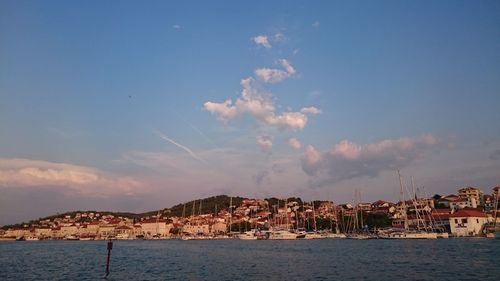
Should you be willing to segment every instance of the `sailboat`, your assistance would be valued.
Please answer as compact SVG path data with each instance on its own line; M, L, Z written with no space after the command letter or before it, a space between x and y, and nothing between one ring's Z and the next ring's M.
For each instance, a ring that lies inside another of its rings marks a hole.
M359 191L355 189L355 197L353 211L353 216L349 217L352 223L352 228L350 232L346 233L346 238L351 239L359 240L363 240L375 238L368 232L367 228L364 224L363 219L363 210L359 208L359 204L361 201L361 195ZM360 215L358 218L358 211ZM361 224L361 229L360 227Z
M268 231L266 235L268 240L294 240L298 239L300 234L290 231L290 228L288 214L288 202L286 199L284 208L285 212L286 220L286 228L278 227L276 225ZM279 215L279 199L278 201L277 212L275 215ZM301 237L303 238L303 236L300 236Z
M428 231L425 226L422 230L417 222L417 229L410 229L408 224L408 220L406 204L404 197L403 184L402 177L399 170L396 172L398 172L400 187L401 202L402 206L401 210L404 221L404 229L392 229L388 231L379 232L379 238L386 239L434 239L438 238L438 234L432 231ZM412 200L413 204L414 204L417 217L418 222L419 220L419 211L416 204L415 200Z
M332 201L332 206L335 218L336 218L335 229L335 233L333 230L333 223L331 217L330 220L330 231L325 234L326 238L331 239L342 239L347 238L345 234L341 233L340 232L339 226L338 215L335 206Z

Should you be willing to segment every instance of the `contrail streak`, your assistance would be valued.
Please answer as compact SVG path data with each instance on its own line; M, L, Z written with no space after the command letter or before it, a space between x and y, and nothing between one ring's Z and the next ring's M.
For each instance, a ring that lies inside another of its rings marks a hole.
M173 140L169 138L158 130L153 130L154 133L164 140L165 140L173 144L187 152L195 159L201 162L205 162L204 160L195 154L192 150L185 146L176 142Z
M200 135L207 141L212 145L216 147L217 148L219 148L220 147L216 144L206 135L200 130L196 127L187 121L180 117L186 124Z

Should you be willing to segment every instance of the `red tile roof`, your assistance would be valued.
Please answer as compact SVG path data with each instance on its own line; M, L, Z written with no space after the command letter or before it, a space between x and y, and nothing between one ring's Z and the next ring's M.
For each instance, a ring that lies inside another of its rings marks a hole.
M487 217L487 215L483 212L473 209L461 209L450 216L450 217L456 218L454 217Z
M146 219L140 222L141 224L148 223L167 223L167 220L163 219L159 219L157 220L156 218L152 218L150 219Z
M432 216L434 220L448 220L451 216L451 214L440 213L438 214L433 214Z

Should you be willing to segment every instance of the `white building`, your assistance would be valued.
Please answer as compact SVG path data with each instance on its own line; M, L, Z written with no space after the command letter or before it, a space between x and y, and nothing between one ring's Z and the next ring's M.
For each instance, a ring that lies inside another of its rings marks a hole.
M227 223L223 220L219 220L212 224L212 225L211 229L212 233L226 233L228 228Z
M170 236L170 231L173 226L170 222L169 224L168 221L164 219L157 219L153 218L153 219L144 220L140 222L143 234L149 236L157 235L158 236L165 237Z
M475 208L474 205L477 206L479 205L482 206L484 205L483 198L483 193L480 189L472 187L468 187L460 189L459 188L458 194L460 198L465 199L469 202L469 207L474 208Z
M187 224L183 226L182 231L182 232L192 234L192 235L203 234L205 235L210 233L210 228L208 224Z
M50 237L52 236L52 232L50 227L46 226L35 227L35 236L38 237Z
M450 227L451 235L456 237L471 236L477 236L481 234L484 226L488 221L487 215L481 211L470 209L460 209L455 213L450 215L449 222L450 220Z

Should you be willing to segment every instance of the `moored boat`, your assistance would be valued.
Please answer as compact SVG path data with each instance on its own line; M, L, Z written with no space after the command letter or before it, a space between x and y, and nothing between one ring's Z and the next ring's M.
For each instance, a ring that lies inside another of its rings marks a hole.
M298 235L298 234L285 230L273 230L268 232L268 239L271 240L296 240Z
M241 233L236 235L236 238L242 240L257 240L258 238L255 231L247 231L243 233Z

